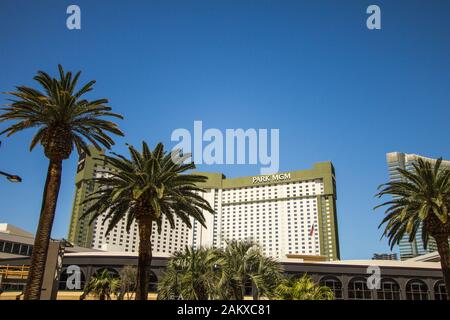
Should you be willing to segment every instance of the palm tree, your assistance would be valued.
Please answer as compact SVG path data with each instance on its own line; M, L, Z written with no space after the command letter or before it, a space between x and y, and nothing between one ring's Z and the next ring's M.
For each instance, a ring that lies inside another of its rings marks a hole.
M447 298L450 299L450 256L449 247L450 225L449 213L450 207L450 170L440 166L443 159L438 159L432 167L431 162L420 159L414 164L411 171L398 169L402 179L399 181L386 183L380 186L378 196L391 195L392 199L376 207L388 206L385 217L379 226L386 225L383 236L387 236L392 249L404 236L409 235L409 241L413 241L418 230L422 225L422 238L425 249L431 236L436 242L441 262L442 270L447 292Z
M278 299L285 300L333 300L334 296L333 292L330 288L326 286L322 286L315 284L312 280L308 275L304 274L301 278L297 278L293 277L285 279L276 289L276 295Z
M137 268L134 266L124 266L120 271L120 293L118 297L118 299L123 300L125 297L127 300L131 300L133 296L133 292L135 291L136 286Z
M281 280L281 267L275 260L264 256L253 241L231 241L225 250L204 248L195 249L188 247L182 252L176 252L169 261L164 276L159 284L158 299L170 299L179 298L191 300L222 299L244 299L246 283L251 283L255 289L254 299L264 296L270 298L275 297L275 290Z
M79 299L84 300L86 296L90 294L94 294L95 296L99 297L99 300L111 300L112 294L117 295L120 289L120 284L121 282L119 278L113 277L107 269L104 269L100 274L100 272L93 275L92 277L85 287L82 295Z
M61 65L59 65L59 79L50 77L47 73L40 70L34 78L43 88L43 92L36 89L24 86L16 87L17 91L8 93L12 96L7 107L2 109L4 113L0 115L0 122L8 120L16 122L1 133L10 136L20 131L31 128L38 129L31 141L30 151L39 143L43 146L45 155L49 160L49 164L43 196L42 206L31 259L31 266L25 292L24 299L39 299L43 278L49 243L61 181L62 161L69 158L75 145L79 154L83 152L90 154L84 138L100 150L100 145L110 148L114 143L108 133L123 135L115 123L102 119L102 117L108 116L123 119L120 115L111 112L111 107L104 105L108 102L107 98L90 101L83 98L84 94L92 90L95 81L89 82L76 91L80 71L72 78L72 72L65 73Z
M224 299L231 299L240 300L244 299L246 284L250 283L256 291L253 298L257 300L260 296L273 297L276 288L281 278L281 274L282 270L278 262L272 258L266 257L262 254L259 247L253 241L249 240L240 241L235 240L228 242L226 249L219 253L221 258L218 264L222 269L222 277L219 284Z
M253 294L253 300L258 300L262 296L269 298L273 298L275 295L275 291L280 282L282 278L282 269L279 263L273 258L264 256L261 253L256 255L255 259L253 260L254 266L252 266L253 271L250 275L251 281L254 287Z
M217 266L217 250L205 248L194 249L190 247L186 247L184 251L175 252L167 264L166 271L158 286L158 298L163 300L179 298L190 300L202 300L213 299L217 297L218 283L220 276Z
M106 231L107 235L122 218L127 217L127 231L136 219L139 230L139 251L136 296L136 300L146 300L148 293L148 282L152 256L152 245L151 241L152 229L155 223L160 233L163 219L167 219L172 229L175 227L175 216L191 229L191 217L205 226L205 220L203 210L214 213L208 201L203 198L198 194L205 191L197 185L207 181L207 177L194 174L181 174L196 167L193 163L183 163L191 156L187 154L179 157L179 152L165 153L163 144L159 143L152 152L144 141L141 153L129 145L130 159L120 155L105 156L105 161L115 168L107 177L95 178L91 180L98 185L99 189L91 194L84 202L90 204L83 217L93 213L90 224L99 216L106 212L104 223L109 219L109 225Z

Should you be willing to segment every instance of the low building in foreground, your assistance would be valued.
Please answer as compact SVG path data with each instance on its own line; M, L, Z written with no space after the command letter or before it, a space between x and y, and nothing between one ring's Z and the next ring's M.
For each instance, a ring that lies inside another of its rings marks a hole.
M443 300L446 296L444 283L442 279L442 274L439 262L396 261L388 260L360 260L338 261L314 261L290 258L291 259L279 259L285 273L290 276L300 276L306 273L312 277L314 281L330 287L334 291L336 299L363 300L381 299L386 300ZM69 296L77 298L81 293L81 289L87 280L94 274L107 268L113 274L119 275L120 271L124 266L137 265L137 254L133 252L73 252L64 254L62 269L59 279L59 290L58 297L62 298ZM167 255L156 254L153 258L150 291L155 293L157 284L162 276L168 259ZM77 268L80 272L80 289L68 290L69 268ZM6 264L20 266L29 264L29 257L10 259L3 259L0 264ZM251 285L246 290L246 294L251 295ZM8 290L8 286L4 286L4 290ZM378 273L380 278L374 278ZM374 283L375 287L369 285ZM379 283L379 287L375 286Z
M22 290L29 272L29 261L32 254L34 242L34 238L33 234L13 225L6 223L0 223L0 292L4 290ZM61 256L65 253L69 254L76 252L94 252L98 250L69 245L65 240L55 240L51 239L48 252L47 261L47 268L44 275L43 288L41 298L47 299L52 297L52 292L56 295L55 280L55 275L58 274L62 267L61 260L57 258ZM10 264L10 261L15 259L24 259L28 263L23 265Z
M13 258L25 256L31 256L34 240L34 235L22 229L10 224L6 223L0 223L0 259Z
M33 248L34 240L34 235L31 233L11 224L5 223L0 223L0 266L2 259L20 258L23 257L27 257L31 256ZM66 247L65 251L69 253L74 252L98 252L99 250L88 248L80 247L75 245L75 246Z

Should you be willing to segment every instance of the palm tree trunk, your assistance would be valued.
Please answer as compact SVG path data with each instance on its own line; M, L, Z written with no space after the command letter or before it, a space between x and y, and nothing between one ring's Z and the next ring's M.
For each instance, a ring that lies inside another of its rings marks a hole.
M253 300L259 300L259 291L256 285L252 282L252 294Z
M55 213L58 195L61 182L62 164L62 160L50 160L48 169L46 182L43 195L43 199L40 216L39 223L36 234L34 243L33 252L31 257L30 270L24 295L24 300L38 300L40 297L44 274L49 244Z
M239 300L244 300L245 294L245 287L246 289L245 285L246 281L242 281L240 284L238 301Z
M447 295L447 300L450 300L450 254L448 236L447 234L441 234L443 235L434 236L438 248L438 252L440 256L441 264L442 271L446 289Z
M152 254L151 237L153 221L150 217L146 216L139 218L138 222L139 230L139 250L138 265L136 285L136 300L147 300L148 294L148 284L151 267Z

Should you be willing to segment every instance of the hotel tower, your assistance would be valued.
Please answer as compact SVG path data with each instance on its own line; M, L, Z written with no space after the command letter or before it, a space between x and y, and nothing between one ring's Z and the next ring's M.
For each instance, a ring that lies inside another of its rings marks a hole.
M287 172L270 175L249 176L236 178L227 178L221 173L200 173L208 177L207 182L201 185L206 191L203 195L209 202L216 214L204 213L207 229L194 220L192 229L187 228L180 220L176 220L176 227L172 230L166 220L163 223L162 232L158 234L155 226L152 235L153 251L158 254L168 255L187 246L197 248L201 246L212 247L224 247L228 240L251 239L258 243L265 254L280 259L298 258L308 260L339 260L339 249L336 207L336 188L334 168L331 162L314 163L313 169ZM93 151L92 155L80 157L76 179L76 189L69 234L69 240L80 246L106 250L134 252L138 250L139 237L136 222L131 228L129 233L126 232L126 220L120 221L107 237L105 234L108 221L104 225L102 216L96 219L92 225L88 225L89 217L83 220L79 218L86 209L82 202L95 187L84 180L91 177L105 175L111 170L101 158L103 154Z

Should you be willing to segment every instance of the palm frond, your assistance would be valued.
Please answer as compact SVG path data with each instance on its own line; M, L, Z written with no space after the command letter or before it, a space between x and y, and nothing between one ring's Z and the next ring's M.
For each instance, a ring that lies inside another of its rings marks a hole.
M73 78L71 72L65 72L61 65L58 65L59 78L52 77L43 71L38 71L34 79L43 90L22 86L17 86L15 91L6 93L11 97L7 106L0 115L0 122L9 121L15 122L0 133L9 136L21 131L33 128L38 129L29 146L32 151L39 142L44 147L45 153L48 157L68 158L74 146L78 153L84 152L89 153L85 140L99 149L103 146L109 149L115 143L109 134L123 136L116 123L103 119L109 117L123 119L121 115L111 112L111 108L106 105L108 99L100 99L89 101L82 98L83 94L93 89L94 81L90 81L74 94L74 90L78 83L80 71Z
M422 240L425 247L427 246L430 235L436 235L444 233L450 234L449 212L450 200L450 170L442 166L442 159L439 159L433 164L429 161L419 158L410 171L399 169L400 178L399 181L394 181L381 185L376 196L381 197L387 195L392 196L391 200L386 201L375 207L376 208L386 207L385 211L386 215L378 227L385 225L383 236L387 237L392 248L399 243L403 237L408 236L409 241L413 241L420 227L423 226L422 231Z

